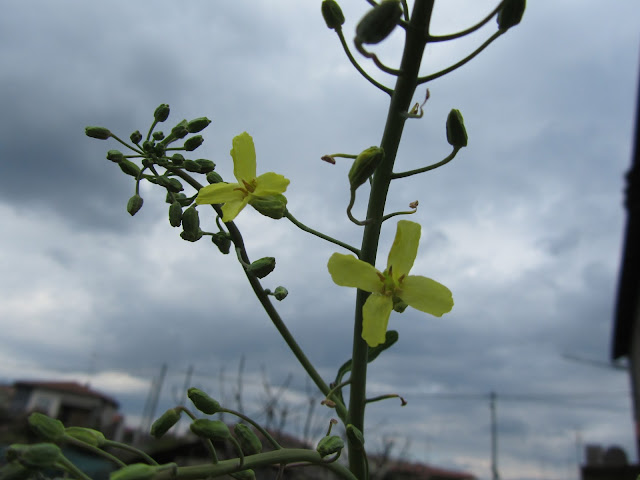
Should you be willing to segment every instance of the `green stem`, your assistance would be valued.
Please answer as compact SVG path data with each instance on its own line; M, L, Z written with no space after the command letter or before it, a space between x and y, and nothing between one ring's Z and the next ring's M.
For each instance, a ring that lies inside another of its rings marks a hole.
M281 449L249 456L246 457L242 469L255 469L271 465L305 462L314 465L323 466L345 480L358 480L356 476L345 467L338 462L326 463L316 451L307 449ZM216 465L207 464L177 468L175 476L171 470L159 472L154 476L154 480L172 480L176 478L180 480L191 480L217 477L239 471L237 459L219 461Z
M126 466L126 464L116 457L101 449L95 446L82 441L68 435L65 435L64 440L67 443L79 448L89 451L97 456L101 456L107 459L120 467ZM105 442L105 446L108 444Z
M335 244L349 250L359 257L360 253L360 250L352 246L331 237L314 230L298 221L287 209L285 212L285 217L291 221L295 225L302 230L312 234L327 241Z
M508 30L500 30L495 33L479 47L473 52L469 55L460 61L453 65L447 68L433 74L418 78L418 83L420 84L428 82L445 75L469 62L471 60L481 52L487 47L495 40Z
M376 170L371 190L367 216L372 221L365 226L361 250L362 254L361 259L375 266L382 219L395 159L406 119L417 84L421 60L426 46L430 21L435 0L415 0L410 23L406 31L406 40L400 68L402 74L397 78L396 85L390 103L385 128L380 146L385 150L385 158ZM361 336L362 330L362 308L368 296L367 292L358 289L356 301L352 356L352 366L349 408L349 422L364 433L364 419L366 396L366 382L368 346ZM364 453L358 450L357 445L349 445L349 461L350 469L358 479L364 480L367 474Z
M337 33L344 50L348 58L351 63L362 76L372 84L384 92L390 95L392 94L392 90L378 82L369 75L358 63L353 56L350 50L342 32L341 27L335 31Z
M228 413L237 417L247 422L257 429L273 447L273 448L277 450L282 448L276 440L260 425L249 417L237 411L230 409L225 408L220 412Z
M393 179L397 179L402 178L421 173L438 168L446 164L452 160L457 154L461 147L454 147L452 153L439 162L428 166L413 170L403 172L399 173L393 173L391 177Z
M429 36L429 42L441 42L463 37L479 29L483 26L495 16L504 4L506 0L502 0L494 9L491 13L487 15L484 19L475 25L462 31L451 34L438 36Z
M110 440L106 440L104 444L105 447L118 448L135 454L141 457L145 461L149 464L157 466L159 464L155 460L143 451L136 448L123 443L118 442Z

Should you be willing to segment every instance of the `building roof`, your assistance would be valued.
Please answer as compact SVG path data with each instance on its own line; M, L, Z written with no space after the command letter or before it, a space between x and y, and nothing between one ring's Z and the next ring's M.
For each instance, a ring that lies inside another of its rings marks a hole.
M110 404L116 408L120 407L119 406L118 402L112 398L89 388L88 386L82 385L76 382L65 382L43 381L17 381L13 384L15 388L25 387L34 389L39 388L78 395L98 398Z
M628 214L625 232L618 287L618 292L614 322L611 356L613 360L629 355L634 324L640 313L640 81L639 79L636 110L635 135L631 168L627 174L627 184L625 204Z

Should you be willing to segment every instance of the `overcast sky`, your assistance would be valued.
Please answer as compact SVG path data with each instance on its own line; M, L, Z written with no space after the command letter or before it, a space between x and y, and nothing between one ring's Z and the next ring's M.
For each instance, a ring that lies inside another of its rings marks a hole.
M0 315L0 380L36 379L89 381L92 386L118 399L130 425L138 425L149 388L164 362L169 368L157 412L174 405L190 365L195 369L192 383L233 404L238 365L245 357L244 396L248 412L259 412L266 395L262 379L278 387L292 374L291 389L280 403L291 407L288 429L300 432L311 386L253 296L242 271L232 255L222 256L208 240L186 243L168 223L164 195L156 186L143 185L144 208L132 219L125 208L135 183L104 155L118 144L86 138L85 125L104 125L125 139L136 129L145 132L159 103L172 106L165 132L182 119L208 116L213 122L204 132L205 142L191 158L210 158L224 178L232 181L231 138L245 130L255 138L259 172L274 171L289 177L289 209L303 223L358 246L362 229L346 220L348 161L332 166L319 160L324 153L357 152L380 141L389 98L362 79L346 60L336 35L324 26L318 1L31 1L4 1L0 25ZM439 161L450 153L445 134L446 113L457 107L464 116L470 142L449 165L430 173L392 182L387 211L397 211L418 198L421 207L410 219L422 223L422 240L413 272L439 280L453 291L455 308L441 319L410 310L391 318L390 327L399 330L399 343L370 366L369 396L395 392L409 400L406 408L391 400L368 409L371 451L381 450L383 438L392 438L408 459L468 471L485 480L490 478L489 392L496 391L500 474L506 480L574 479L584 443L621 444L635 460L628 380L624 372L568 359L566 355L608 362L623 228L623 177L630 164L639 45L637 0L530 0L523 22L464 67L429 84L431 96L422 119L408 121L395 170L408 170ZM328 382L350 354L354 291L333 285L325 265L335 247L296 229L288 220L273 221L247 208L237 219L251 257L276 256L277 267L264 286L286 285L291 295L279 305L283 317ZM495 6L492 0L437 1L431 31L439 35L467 28ZM494 21L469 38L427 48L422 74L435 72L462 58L496 30ZM366 1L342 0L347 39L368 7ZM399 32L375 49L386 63L398 65L402 37ZM377 266L382 270L397 222L386 222ZM332 412L316 406L313 420L324 428ZM392 79L358 57L375 78L391 86ZM366 185L353 212L364 216ZM213 219L201 208L203 228L213 231ZM414 100L425 98L422 86Z

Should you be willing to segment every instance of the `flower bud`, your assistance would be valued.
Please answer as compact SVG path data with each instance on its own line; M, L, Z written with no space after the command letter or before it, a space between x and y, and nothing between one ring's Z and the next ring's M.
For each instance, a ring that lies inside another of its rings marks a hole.
M251 469L246 469L238 472L228 474L237 480L254 480L256 479L255 472Z
M206 178L207 182L210 184L220 183L224 181L223 180L221 176L216 172L214 171L210 171L212 172L207 173Z
M105 140L111 137L111 133L109 129L102 127L93 126L85 127L85 134L90 137L96 139Z
M16 444L11 445L6 453L6 457L9 461L16 460L26 467L33 468L51 468L55 466L57 461L62 457L62 453L60 449L57 445L50 443L39 443L30 445Z
M180 226L182 218L182 206L177 200L170 205L169 210L169 222L172 227L176 227Z
M281 301L285 298L286 298L288 294L288 290L284 287L283 286L279 286L274 290L273 295L276 299L276 300Z
M88 428L82 427L67 427L65 430L66 435L81 441L85 443L95 447L99 447L103 446L106 441L105 436L100 431Z
M200 173L206 174L214 170L216 165L213 161L206 159L196 159L194 162L200 166Z
M362 432L358 428L351 424L348 424L346 428L346 434L350 444L358 450L363 450L365 441Z
M262 444L260 440L249 426L242 424L236 424L234 427L234 433L241 447L242 451L245 455L251 455L259 453L262 451Z
M211 122L207 117L200 117L190 121L187 125L187 129L189 133L197 133L201 131L207 127Z
M155 474L158 467L143 463L135 463L137 464L132 464L110 473L109 480L150 480Z
M28 480L33 478L33 470L25 467L16 461L14 461L3 465L0 469L0 479L5 480Z
M287 200L285 196L281 194L276 194L274 195L255 197L250 200L249 204L260 213L265 216L275 219L281 219L285 214L286 210Z
M374 172L377 167L382 161L384 158L384 151L381 147L373 146L366 149L357 156L349 172L348 176L352 191L356 189L366 181Z
M195 173L200 173L201 168L199 164L195 161L194 160L186 159L183 165L184 169L190 172Z
M184 211L182 217L182 223L183 229L185 233L194 235L198 233L199 229L199 217L197 209L193 205Z
M140 168L134 163L126 159L124 159L118 163L118 164L121 169L125 174L130 175L136 178L138 178L140 174Z
M218 412L223 411L221 405L214 399L201 390L193 387L188 389L188 396L198 410L206 414L214 414Z
M143 138L141 132L140 134L139 130L135 130L130 136L130 140L133 141L131 142L137 145L142 139Z
M163 132L161 131L155 131L157 132L153 132L152 136L154 140L159 141L163 140L165 137Z
M192 137L191 137L185 141L184 146L185 150L190 151L192 151L199 147L204 141L203 137L201 135L197 135Z
M393 296L393 309L395 312L402 313L405 311L408 306L408 304L403 301L403 300L396 296Z
M142 208L143 204L143 199L138 194L134 194L128 201L127 206L127 210L130 215L133 216Z
M64 436L65 428L62 422L41 413L35 412L28 416L28 422L32 430L39 436L48 441L57 442Z
M167 104L161 104L161 105L157 107L154 113L154 119L158 122L163 122L168 118L170 111L169 105Z
M212 235L212 241L218 248L221 253L225 254L229 254L231 244L231 240L228 234L221 232L219 232Z
M340 29L345 22L345 18L343 13L338 3L334 0L323 0L321 5L321 9L322 15L328 28L336 30Z
M498 13L497 20L499 30L506 30L520 23L526 7L526 0L507 0Z
M386 38L393 30L396 26L402 15L402 8L398 0L383 0L378 5L373 8L361 19L356 28L356 42L364 44L377 44Z
M180 233L180 236L183 240L191 242L195 242L201 239L203 235L203 233L201 230L197 230L199 231L194 233L184 231Z
M125 158L123 154L123 153L118 150L112 149L107 152L106 158L111 161L115 163L119 163L123 161Z
M170 137L173 139L179 139L183 138L189 134L187 127L188 122L184 119L174 127L171 131Z
M464 121L460 111L456 109L452 109L449 114L446 123L446 131L448 143L454 147L458 148L467 146L468 136L464 125Z
M322 457L341 452L344 447L344 441L338 436L326 436L321 439L316 448L316 450L320 455Z
M150 430L150 434L155 438L160 438L172 427L180 420L181 415L181 411L176 408L171 408L159 417L152 425Z
M175 153L171 158L172 163L173 161L174 166L181 166L184 164L185 160L184 156L178 153Z
M217 441L229 439L231 436L230 432L226 424L219 420L212 420L203 418L201 419L197 419L192 422L190 426L191 431L198 436L212 440L217 440Z
M271 273L275 268L276 262L274 257L263 257L253 262L247 267L247 271L252 274L261 279L265 277Z

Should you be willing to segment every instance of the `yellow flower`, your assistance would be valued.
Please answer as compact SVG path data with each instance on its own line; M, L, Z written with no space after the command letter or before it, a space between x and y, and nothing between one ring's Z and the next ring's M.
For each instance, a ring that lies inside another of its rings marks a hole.
M353 256L335 253L329 258L328 269L334 282L341 286L354 287L371 293L363 307L363 320L362 337L371 348L384 342L389 318L394 305L394 298L399 299L413 308L439 317L451 310L453 306L452 294L448 288L432 279L420 276L408 275L416 257L421 231L420 224L405 220L398 221L396 235L388 256L387 269L382 273L373 266Z
M206 186L200 190L196 199L196 204L224 204L222 208L224 222L232 221L244 207L254 199L283 194L290 181L283 176L272 172L268 172L256 177L256 158L255 149L252 137L248 133L244 132L233 138L233 147L230 152L234 163L234 175L239 183L218 183Z

